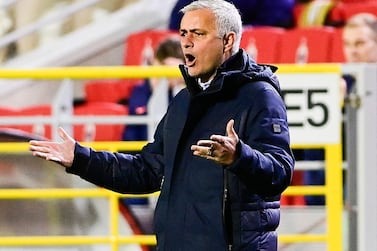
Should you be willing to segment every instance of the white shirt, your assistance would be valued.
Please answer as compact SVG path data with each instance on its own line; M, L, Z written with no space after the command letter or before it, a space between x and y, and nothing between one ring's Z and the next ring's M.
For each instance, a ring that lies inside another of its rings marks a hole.
M203 83L203 81L202 83L200 79L199 78L198 82L202 89L205 90L209 87L212 80L211 78L209 81Z

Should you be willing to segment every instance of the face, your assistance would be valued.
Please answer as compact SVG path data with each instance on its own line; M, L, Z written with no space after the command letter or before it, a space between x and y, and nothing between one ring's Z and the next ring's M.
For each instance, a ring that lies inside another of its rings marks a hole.
M234 34L229 34L223 37L219 37L215 20L216 20L214 15L210 10L204 9L197 10L186 12L182 18L180 27L181 43L182 49L185 56L185 61L190 76L200 78L202 82L206 82L213 78L217 69L231 54L231 47L233 42Z
M344 28L343 35L343 44L344 54L347 62L354 63L368 63L377 62L377 37L369 27L365 26L356 27Z

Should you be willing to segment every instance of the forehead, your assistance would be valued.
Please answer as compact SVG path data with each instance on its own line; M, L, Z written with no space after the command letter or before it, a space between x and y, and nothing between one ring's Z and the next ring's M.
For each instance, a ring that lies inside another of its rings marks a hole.
M216 27L215 16L211 10L207 9L198 9L200 10L195 10L186 12L182 18L180 26L180 29L187 30L199 29L202 30L216 30Z
M347 41L366 40L370 40L375 39L375 35L371 29L367 26L357 26L353 27L350 27L344 28L343 35L343 40Z

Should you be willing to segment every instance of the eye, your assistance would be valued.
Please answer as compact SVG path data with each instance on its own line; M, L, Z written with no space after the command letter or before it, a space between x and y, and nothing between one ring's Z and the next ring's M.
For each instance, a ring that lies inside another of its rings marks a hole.
M181 31L180 34L181 37L185 37L187 34L187 32L185 31Z
M197 37L200 37L204 35L204 33L202 32L196 32L193 34Z

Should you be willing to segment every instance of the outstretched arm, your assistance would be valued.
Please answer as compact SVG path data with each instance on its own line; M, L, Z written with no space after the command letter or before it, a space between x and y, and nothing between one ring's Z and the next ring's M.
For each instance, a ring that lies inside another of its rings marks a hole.
M47 160L56 162L67 168L71 167L73 162L74 157L75 141L64 129L60 127L58 131L59 135L63 141L61 142L42 141L32 140L28 143L30 144L29 149L33 155Z

